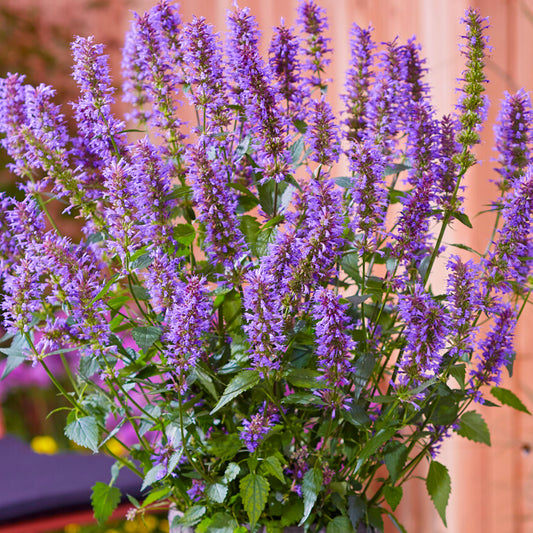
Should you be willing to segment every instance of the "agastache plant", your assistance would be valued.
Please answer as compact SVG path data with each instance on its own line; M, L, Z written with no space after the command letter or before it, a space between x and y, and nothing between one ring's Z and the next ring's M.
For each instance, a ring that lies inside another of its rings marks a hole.
M132 469L141 478L146 498L128 513L172 508L173 528L198 526L201 532L279 530L292 526L332 531L383 531L385 516L397 523L394 512L402 496L402 486L420 462L428 460L427 489L445 523L450 481L446 467L437 460L442 441L454 433L489 443L488 429L471 404L500 402L528 411L512 392L500 387L505 369L513 369L513 333L529 296L532 264L531 215L533 206L530 97L524 89L506 96L496 125L497 174L494 203L478 220L495 225L485 251L475 254L468 246L447 244L444 233L462 224L472 226L463 203L466 173L478 162L474 151L486 116L487 21L470 8L463 21L465 69L459 82L457 108L441 118L432 104L424 60L415 37L403 45L398 39L376 46L370 28L352 27L342 115L335 115L335 95L327 92L331 48L326 12L312 0L300 0L295 30L280 21L264 59L260 52L258 25L250 9L235 6L228 12L228 33L220 36L203 17L183 22L174 3L162 0L144 15L135 15L124 45L122 94L117 94L103 47L91 37L76 37L72 46L75 79L81 95L72 105L75 128L67 128L69 106L59 107L52 87L27 85L22 75L10 74L0 81L0 133L24 199L0 195L0 256L4 342L10 342L4 376L25 360L41 366L71 406L64 433L79 446L114 455L118 466ZM68 239L47 206L54 197L82 223L82 234ZM119 501L119 488L100 483L94 493L96 518L104 523L113 507L97 503ZM54 356L72 353L80 363L59 380ZM132 106L125 121L113 115L115 97ZM117 456L109 439L117 440L126 452ZM440 291L437 264L445 267ZM341 164L349 175L336 176Z

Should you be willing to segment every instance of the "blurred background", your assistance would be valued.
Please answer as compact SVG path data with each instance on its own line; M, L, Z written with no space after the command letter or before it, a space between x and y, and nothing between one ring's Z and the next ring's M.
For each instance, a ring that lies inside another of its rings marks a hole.
M470 4L489 18L492 51L487 63L487 72L490 82L487 90L491 103L489 117L477 155L481 162L470 172L465 210L471 218L484 209L497 192L490 180L495 178L492 127L505 91L513 92L522 87L529 91L533 90L533 0L316 0L328 13L334 53L329 75L334 80L327 94L331 104L340 112L345 72L349 58L349 32L352 22L375 28L375 42L389 41L398 36L402 43L415 34L422 47L422 55L427 58L428 76L434 104L439 114L453 113L458 79L464 66L458 47L463 30L459 21ZM452 480L452 493L448 511L448 532L456 533L533 533L533 418L508 408L482 408L492 435L492 448L455 437L444 444L439 460L449 467ZM25 73L30 84L47 83L57 88L57 102L64 103L76 98L76 88L70 77L71 64L69 46L73 35L95 35L97 41L104 43L110 56L116 86L120 86L120 51L133 11L143 12L154 4L156 0L0 0L0 77L9 72ZM30 439L48 434L54 441L34 441L34 447L53 452L55 442L63 444L58 418L43 423L43 415L56 400L55 393L46 389L47 380L38 371L25 368L8 384L0 382L0 394L4 415L4 428ZM446 531L426 494L423 481L415 478L404 487L404 500L397 514L409 533L440 533ZM533 412L533 313L528 312L522 321L516 342L518 354L513 376L501 385L512 389ZM263 37L261 50L266 51L273 27L283 18L291 26L295 21L297 0L239 0L239 6L249 6L259 22ZM225 17L234 0L180 0L181 14L186 22L193 15L204 16L221 32L225 32ZM489 236L478 230L474 233L463 226L448 242L460 242L483 250ZM10 175L0 169L0 189L15 193ZM65 218L64 223L69 233L76 233L75 222ZM488 233L493 215L485 215ZM115 112L122 113L125 109L118 101ZM66 104L63 111L68 117L71 110ZM0 160L2 170L5 162L2 153ZM387 532L396 530L389 523Z

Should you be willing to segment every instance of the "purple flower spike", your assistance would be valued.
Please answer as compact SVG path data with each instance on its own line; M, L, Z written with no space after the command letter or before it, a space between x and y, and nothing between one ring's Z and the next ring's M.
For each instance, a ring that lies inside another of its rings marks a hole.
M348 139L361 140L367 125L366 108L369 99L370 89L374 76L372 69L374 61L373 49L377 48L371 37L373 29L370 25L367 29L362 29L355 23L350 30L350 45L351 55L350 64L346 76L346 93L343 97L346 108L346 118L344 122L348 128L347 135Z
M302 48L307 60L304 64L304 69L309 72L309 77L306 81L311 88L325 88L328 80L321 79L331 61L327 56L332 51L329 47L330 39L324 36L328 28L328 24L325 10L317 5L313 0L301 0L298 7L298 18L297 22L302 28L307 35L306 42L306 46Z
M339 129L335 122L335 118L330 105L323 96L319 101L313 101L309 116L309 125L306 134L306 141L311 152L309 156L311 160L327 167L338 161L340 148L339 139Z
M462 197L457 195L453 203L453 194L457 185L457 181L459 168L455 160L460 152L460 145L456 142L457 126L457 122L451 115L447 115L442 118L440 125L439 142L439 161L440 169L438 173L438 177L437 186L439 190L438 195L438 203L444 210L451 211L455 211L461 209Z
M533 116L530 95L521 88L513 96L506 91L504 100L494 128L496 141L496 149L499 155L498 159L499 167L495 170L502 176L498 186L503 193L515 185L516 181L522 176L526 168L533 160L531 153L531 144L533 140Z
M252 453L256 450L260 443L269 432L272 427L279 421L279 416L265 406L263 408L263 412L251 416L250 420L242 420L243 428L240 437L245 443L249 452Z
M74 151L75 156L86 165L88 155L92 160L92 164L97 168L101 168L111 159L122 155L126 140L124 132L125 124L113 116L111 112L111 107L114 102L112 81L110 75L107 56L103 54L103 45L94 43L94 37L83 38L78 36L72 44L72 52L74 60L73 77L80 89L81 95L77 102L73 103L74 114L78 127L78 135Z
M442 357L442 352L446 344L446 338L449 331L449 319L444 310L420 284L416 284L412 294L401 296L398 305L401 319L405 322L404 336L407 344L398 361L398 385L403 386L415 387L432 378L438 373Z
M286 132L287 124L278 105L277 94L271 85L271 74L265 65L257 46L259 36L255 19L249 14L249 10L246 8L241 10L237 9L229 14L228 23L230 30L230 37L228 49L229 61L229 67L228 78L232 79L237 100L244 108L248 122L247 127L258 137L258 145L256 151L257 164L263 169L263 182L273 179L277 182L283 181L290 172L291 156L289 151Z
M406 76L405 81L408 89L408 93L412 102L418 102L426 98L429 92L429 87L426 82L423 81L423 78L428 69L424 67L425 59L420 58L419 53L422 47L416 41L416 37L412 37L402 49L405 59Z

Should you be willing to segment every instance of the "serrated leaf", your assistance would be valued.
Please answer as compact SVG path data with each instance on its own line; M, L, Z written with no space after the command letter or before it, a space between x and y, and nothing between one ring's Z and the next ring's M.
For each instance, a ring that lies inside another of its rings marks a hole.
M491 394L503 404L511 407L519 411L531 414L530 412L520 399L511 391L507 389L499 387L492 387Z
M301 392L296 392L296 393L285 396L281 400L284 405L288 404L307 405L314 402L321 402L320 398L315 395L311 393Z
M196 235L196 231L194 227L190 224L177 224L174 228L174 235L177 241L185 246L188 246L192 244L194 240Z
M165 465L161 464L156 464L147 472L145 476L141 488L141 492L147 487L153 485L157 481L161 480L166 474L167 469L166 469Z
M465 385L466 369L466 364L456 364L451 367L449 371L450 375L455 378L462 390Z
M135 259L131 264L131 268L134 270L141 270L151 265L153 261L152 257L151 257L150 253L144 253Z
M261 464L260 469L261 473L271 475L277 478L283 483L285 480L283 473L283 469L280 460L275 456L268 456Z
M250 520L250 524L252 529L254 528L267 502L270 486L267 480L262 476L258 474L250 473L241 480L240 485L240 492L244 507Z
M396 483L407 459L408 451L404 445L396 441L386 447L384 457L384 461L390 476L392 483Z
M232 516L226 513L218 512L213 515L204 531L207 533L234 533L235 528L239 527L237 523ZM202 524L200 524L196 530L197 533L199 533L199 529Z
M167 486L163 488L159 488L150 492L143 502L141 507L145 507L157 501L166 499L171 491Z
M234 376L227 386L222 396L210 414L213 414L240 394L256 385L260 381L259 372L255 370L244 370Z
M387 442L394 436L396 432L396 428L390 428L386 429L383 429L376 433L366 444L360 453L355 467L354 473L357 473L362 466L371 456L375 454L380 447Z
M447 526L446 519L446 509L451 491L451 482L447 467L436 461L432 461L430 465L428 475L426 481L426 485L428 493L434 504L445 526Z
M365 516L367 507L365 501L358 495L350 495L348 498L348 515L350 519L351 523L355 529L362 519Z
M5 379L13 370L22 364L27 358L30 348L25 338L21 335L17 334L14 337L9 348L0 348L0 352L6 354L7 358L2 375L0 379L1 380Z
M227 435L217 435L208 440L208 449L211 454L223 460L228 460L233 458L239 451L243 445L243 442L238 435L233 434Z
M326 533L351 533L354 528L353 528L349 518L345 516L337 516L327 524Z
M319 381L318 379L323 373L314 370L305 368L292 370L287 376L287 381L292 385L296 387L315 389L325 388L327 386L324 381Z
M452 212L452 216L464 225L471 229L473 227L471 222L466 214L458 211Z
M303 152L304 146L304 137L300 136L289 148L290 151L293 164L298 164L301 158Z
M193 505L192 507L188 508L185 512L181 517L177 517L173 520L172 527L182 526L183 528L195 526L200 521L202 517L206 512L206 507L199 505Z
M323 475L321 470L317 468L314 468L307 471L304 475L302 482L302 489L304 505L304 510L303 515L299 523L299 527L307 520L314 506L323 483Z
M384 496L387 502L394 512L401 500L403 495L403 490L401 486L397 486L385 485L383 492Z
M282 516L281 517L281 526L286 527L298 523L303 514L303 503L300 499L298 501L288 506L289 507L284 507Z
M220 483L212 483L207 486L206 490L206 494L208 498L212 501L216 503L222 504L226 497L228 490L227 485Z
M240 472L240 466L236 463L232 462L227 465L223 478L224 483L229 483L232 481L237 478L237 477Z
M482 416L478 413L474 411L468 411L461 416L459 429L457 431L458 434L468 439L473 441L487 444L489 447L491 444L490 433L487 425Z
M64 431L66 436L80 446L85 447L96 453L98 450L98 444L99 432L96 418L91 416L87 416L75 420L66 426Z
M117 487L113 487L101 482L97 482L92 488L91 500L94 516L100 526L104 524L109 518L117 507L120 501L121 495L120 491Z
M139 348L145 352L157 341L158 341L161 335L161 329L155 326L144 326L133 328L131 331L132 336Z

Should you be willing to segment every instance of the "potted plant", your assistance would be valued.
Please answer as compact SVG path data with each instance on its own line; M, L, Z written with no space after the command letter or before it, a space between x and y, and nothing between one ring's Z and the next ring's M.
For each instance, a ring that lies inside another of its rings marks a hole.
M173 528L195 528L199 532L279 531L294 527L331 532L383 530L384 515L404 530L393 514L402 497L402 485L420 462L428 461L427 490L444 522L450 487L448 469L436 459L441 441L454 432L476 441L489 442L488 428L473 406L489 400L528 410L513 393L498 386L502 369L513 365L513 330L529 295L531 207L531 103L525 91L506 96L498 120L496 143L501 194L492 207L496 228L486 252L478 254L465 245L444 243L446 228L472 224L462 206L465 174L477 163L473 152L486 111L484 62L487 45L486 22L474 9L466 11L463 54L467 60L455 115L436 118L417 42L391 41L377 51L370 30L353 25L343 113L336 118L328 99L325 74L331 52L324 11L311 0L301 0L296 30L282 24L275 30L267 61L259 54L257 24L247 8L229 12L226 42L200 17L183 24L173 3L163 0L141 17L136 15L126 39L123 61L123 99L133 106L127 124L112 113L113 87L104 50L90 38L77 37L72 46L79 99L72 104L78 130L71 135L51 87L25 85L22 75L10 74L0 84L0 130L25 197L21 202L2 195L0 246L4 287L3 318L11 341L5 373L28 358L42 366L71 405L64 433L79 445L117 457L110 479L95 484L92 499L97 520L105 521L121 497L113 483L121 467L137 471L147 495L142 502L133 499L131 515L170 506ZM64 238L46 206L55 198L84 223L80 240ZM67 389L48 368L48 356L72 352L80 357ZM435 290L435 264L446 260L445 287ZM185 123L180 105L192 105L196 121Z

